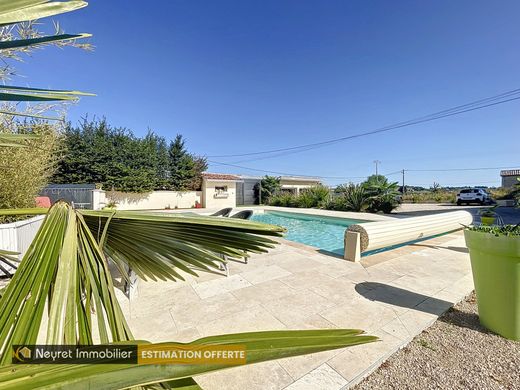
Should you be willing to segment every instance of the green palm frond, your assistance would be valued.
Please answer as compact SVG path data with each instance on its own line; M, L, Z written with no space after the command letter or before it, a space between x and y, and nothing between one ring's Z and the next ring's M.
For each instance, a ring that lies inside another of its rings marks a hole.
M21 365L0 367L0 385L1 389L38 388L54 389L62 388L120 389L162 382L166 380L176 380L230 367L225 365L196 364L148 365L121 365L109 364L87 365L57 364L59 365ZM376 341L377 337L365 335L361 330L351 329L329 329L325 330L275 331L245 333L206 337L183 345L244 345L246 352L246 364L251 364L271 360L359 345ZM177 383L177 388L198 389L192 380L186 379ZM152 344L158 346L170 343Z
M91 34L81 33L83 34L61 34L36 38L27 39L23 39L8 41L4 41L0 42L0 50L5 50L25 47L36 46L51 43L66 41L91 37Z
M15 274L0 300L0 363L5 364L9 359L7 352L12 344L34 344L42 322L44 307L49 306L46 343L91 345L96 338L103 343L130 340L132 336L116 299L112 279L108 267L107 256L122 269L129 266L140 276L144 278L171 280L183 279L182 273L196 275L198 270L217 270L224 261L222 255L233 257L243 257L249 252L265 252L277 242L264 236L280 236L283 231L280 227L239 220L207 217L120 211L97 211L75 210L66 202L57 202L49 211L31 246L26 253ZM13 212L20 215L44 213L45 209L20 209ZM2 210L0 214L8 215L10 210Z
M85 7L88 3L84 1L78 1L74 0L64 1L34 0L10 0L0 2L0 25L6 25L20 22L33 20L73 11Z
M95 96L92 94L78 91L68 90L54 90L34 88L29 88L10 86L0 86L0 101L27 101L31 102L40 101L71 101L76 100L81 96Z

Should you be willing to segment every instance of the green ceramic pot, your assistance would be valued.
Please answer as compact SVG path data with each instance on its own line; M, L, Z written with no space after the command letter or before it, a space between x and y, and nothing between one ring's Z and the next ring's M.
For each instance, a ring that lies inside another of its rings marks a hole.
M473 276L477 298L480 321L482 325L504 337L515 340L520 340L520 237L495 236L489 233L465 230L465 239L470 255Z

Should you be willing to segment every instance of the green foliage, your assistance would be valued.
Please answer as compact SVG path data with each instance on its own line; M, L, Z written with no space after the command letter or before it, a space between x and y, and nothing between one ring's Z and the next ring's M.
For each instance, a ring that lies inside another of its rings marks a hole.
M79 127L73 127L69 124L64 132L65 146L65 153L56 173L52 179L54 183L74 184L79 183L99 183L107 190L142 193L156 189L195 190L199 184L202 171L207 167L205 160L189 154L184 150L184 142L179 135L169 149L164 138L150 132L143 138L136 137L128 129L111 127L105 120L97 121L84 120Z
M476 225L467 227L468 230L492 234L498 237L503 236L520 237L520 224L515 225L495 225L491 226L483 225Z
M283 207L298 207L298 199L296 195L291 192L279 192L279 193L272 195L269 199L269 205Z
M57 151L60 145L60 141L55 127L51 125L42 123L33 123L28 130L24 127L24 131L30 130L30 135L38 135L37 138L26 139L24 143L25 147L9 147L1 148L0 157L0 209L9 208L26 208L35 206L35 199L41 189L47 184L50 177L54 172L57 164ZM4 124L0 126L0 136L15 134L19 131L16 126L9 126ZM14 217L0 217L0 223L13 222Z
M360 184L356 185L351 183L339 186L338 186L336 190L340 195L335 198L335 202L334 206L336 210L360 212L366 211L369 205L369 196L364 186Z
M292 192L281 191L271 196L269 200L269 205L284 207L292 207L309 208L322 207L326 205L330 196L330 190L326 187L321 185L317 185L312 187L301 190L299 195L297 195Z
M202 182L202 172L207 169L207 163L205 159L188 153L185 147L185 141L181 135L177 135L174 141L171 142L168 150L169 164L169 178L167 182L167 188L175 191L192 190L200 189Z
M399 186L397 182L389 182L386 177L379 175L376 177L374 175L366 179L368 180L361 184L365 189L368 196L368 210L371 212L377 212L381 211L385 213L389 213L399 205L398 199L401 194L398 190Z
M298 207L307 208L321 207L326 204L330 196L330 190L325 186L321 185L317 185L309 188L304 189L300 190L300 194L297 198Z
M254 188L255 196L258 200L261 194L261 204L270 204L270 198L274 195L279 193L281 189L281 183L280 185L281 178L279 177L270 176L266 175L261 181L259 187L258 183Z
M0 69L0 80L5 81L15 74L14 70L6 60L21 60L19 53L29 53L33 50L47 44L51 44L61 47L68 45L89 48L89 45L79 45L75 43L77 39L90 37L90 34L65 34L57 28L55 35L45 36L41 35L37 28L34 20L73 11L86 6L87 2L74 0L55 2L48 0L12 0L3 2L0 6L0 48L0 57L3 61L5 66ZM56 90L0 85L0 101L9 102L32 102L71 101L78 100L79 96L92 95L72 90ZM30 117L43 118L42 114L33 114L26 112L18 112L14 109L1 109L0 113Z

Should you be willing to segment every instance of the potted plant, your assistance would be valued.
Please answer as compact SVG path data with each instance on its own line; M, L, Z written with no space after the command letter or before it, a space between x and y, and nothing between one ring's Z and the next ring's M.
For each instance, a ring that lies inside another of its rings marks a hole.
M477 298L480 321L482 325L504 337L515 340L520 340L520 224L515 225L493 226L484 225L467 227L464 232L466 242L470 255L473 276Z
M480 215L481 219L481 224L483 225L490 226L495 224L496 219L497 215L495 211L494 211L498 206L499 205L495 205L495 206L479 210L478 214Z

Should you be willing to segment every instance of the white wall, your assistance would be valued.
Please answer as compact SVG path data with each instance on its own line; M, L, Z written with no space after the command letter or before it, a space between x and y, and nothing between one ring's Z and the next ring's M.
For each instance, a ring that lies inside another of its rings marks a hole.
M29 247L42 223L45 216L37 216L32 218L25 220L7 224L0 224L0 249L21 253L20 258L23 256Z
M202 203L201 200L202 195L200 191L155 191L141 194L135 193L127 193L115 191L106 191L105 195L107 204L115 201L117 210L158 210L170 208L188 209L195 207L196 202Z
M203 207L208 208L217 208L236 207L236 182L231 180L222 180L222 181L211 179L210 180L204 179L203 184ZM217 193L215 187L227 187L227 197L220 197Z

